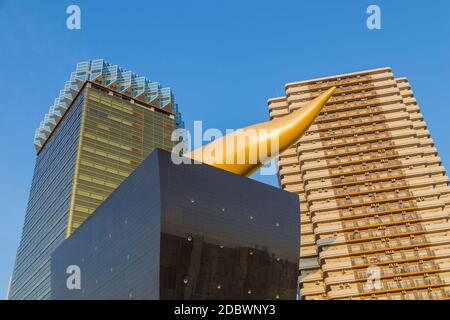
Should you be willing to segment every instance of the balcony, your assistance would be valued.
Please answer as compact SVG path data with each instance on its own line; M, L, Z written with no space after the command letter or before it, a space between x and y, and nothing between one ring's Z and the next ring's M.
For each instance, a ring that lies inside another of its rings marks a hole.
M361 294L370 295L386 294L395 292L422 289L426 289L432 292L431 288L440 287L450 284L450 276L443 277L435 276L431 276L426 278L411 277L411 278L403 280L391 281L381 281L381 289L374 289L366 284L352 285L348 285L340 284L339 289L335 289L328 292L328 296L330 299L345 298L361 295ZM408 293L411 297L415 295L415 293L410 293L404 292L405 297ZM434 295L438 297L442 295Z
M427 187L433 189L435 185L443 185L448 184L449 180L447 176L443 176L439 177L425 178L410 181L393 179L382 183L377 183L367 182L363 184L339 187L335 187L328 181L317 191L312 192L307 189L306 194L308 201L318 201L334 197L336 199L343 198L349 196L351 197L376 193L383 192L390 192L405 189L411 189Z
M358 287L359 292L363 294L375 294L381 292L388 292L417 289L437 287L446 285L450 284L450 276L446 276L442 277L438 275L435 275L424 278L425 277L412 277L408 279L401 280L397 280L381 281L381 288L377 290L366 285L368 284L359 284Z
M300 276L299 277L299 282L302 283L308 282L323 281L322 271L320 269L311 273L309 272L302 272Z
M325 293L325 288L323 284L315 286L309 286L305 288L300 289L300 295L302 296L313 295L317 295Z
M301 167L296 167L298 171L302 170L304 172L311 170L336 167L343 165L349 165L380 161L380 160L401 158L406 160L410 158L419 158L434 157L436 154L436 148L432 147L427 147L418 150L417 148L399 149L390 149L383 151L380 150L371 152L354 155L349 155L341 157L328 158L318 163L316 157L314 160L306 161L302 161ZM315 184L311 184L306 187L306 190L311 190L308 188L317 189L317 187L311 186ZM320 187L320 184L316 185Z
M308 143L300 143L297 149L297 152L309 152L317 150L327 149L331 149L335 150L347 146L351 146L363 144L373 143L398 139L415 138L417 134L416 130L410 129L402 129L404 130L385 131L381 131L377 132L375 129L374 133L367 133L361 134L356 132L352 135L339 138L323 139L316 141L312 141Z
M374 300L450 300L450 288L431 288L429 289L420 291L399 293L378 295L374 295L370 297L363 298L361 299Z
M432 139L405 138L407 139L400 139L387 141L375 142L370 143L362 145L358 144L354 146L345 146L345 147L329 149L321 151L322 150L314 150L314 152L306 152L299 155L299 159L301 163L306 160L310 160L312 158L319 158L318 156L320 153L325 155L320 157L320 158L327 157L327 158L336 157L347 156L359 154L367 152L384 152L391 149L396 149L398 150L414 148L419 149L416 151L421 152L422 148L432 147L433 143Z
M371 170L355 172L340 172L333 174L327 170L310 172L304 175L302 180L308 185L311 183L316 183L330 179L334 187L339 187L350 183L351 184L372 182L383 180L400 179L418 177L432 177L440 174L445 175L445 169L441 166L428 167L414 168L414 166L402 166L398 168L380 167L372 167Z
M319 269L320 267L317 257L314 257L310 258L300 258L299 261L299 270L300 270Z
M393 79L393 75L390 68L381 68L378 70L373 70L369 72L365 73L360 72L325 78L289 83L285 86L287 94L292 94L301 91L313 90L326 89L332 86L340 86L349 84L364 83L370 81L380 81L386 79Z
M409 129L413 127L412 121L406 120L399 120L390 122L376 123L371 125L358 127L357 129L351 127L343 128L339 128L335 130L331 130L319 132L308 132L299 140L299 144L302 144L316 142L332 141L340 138L351 137L357 135L359 136L374 133L404 129Z
M350 270L351 273L354 269L366 268L371 265L383 266L398 263L408 263L421 260L424 261L437 258L450 257L450 249L435 249L426 248L422 249L415 249L407 251L397 251L387 254L385 252L379 253L375 253L368 255L340 258L339 262L334 259L326 259L322 266L323 273L324 272L343 270Z
M385 248L389 248L386 244L400 237L410 236L411 239L415 239L416 236L424 234L429 235L440 232L450 230L450 223L439 223L437 224L426 225L418 224L405 225L390 227L382 227L374 229L369 229L361 231L357 230L353 232L346 232L343 234L335 236L330 236L318 239L316 243L319 248L325 246L357 243L361 243L371 245L367 241L371 241L379 240L383 243Z
M376 227L388 227L394 225L420 222L424 222L444 219L448 217L448 213L445 211L437 211L433 212L420 213L412 212L406 212L394 214L378 215L372 217L352 220L345 220L343 221L337 219L335 223L320 224L315 228L314 233L318 236L333 233L350 231L373 228Z
M332 103L341 102L345 100L352 100L365 99L396 94L398 92L396 86L395 82L391 80L388 80L384 82L378 82L376 87L371 84L368 84L360 86L356 86L348 87L348 90L344 87L337 88L335 94L328 100ZM299 93L286 92L288 102L299 102L312 100L321 95L324 91L314 91L312 92L297 92Z
M419 236L412 239L411 238L395 239L387 241L379 241L368 243L351 245L326 247L323 251L319 253L319 259L322 260L332 258L366 254L404 249L433 245L450 244L450 236L431 235L433 236Z
M331 210L324 212L316 212L312 220L313 226L321 223L338 221L339 222L351 221L354 219L359 219L367 217L388 215L401 213L406 215L419 210L430 210L432 211L438 209L443 210L446 206L450 205L450 199L443 198L438 200L428 200L417 202L414 200L398 202L378 204L358 207L356 208L351 207L344 210ZM435 214L433 211L428 214Z
M450 262L438 263L432 261L428 261L426 262L418 263L400 264L396 263L392 264L387 267L380 268L380 277L381 279L397 277L402 276L402 277L414 275L420 275L425 273L430 274L440 272L445 272L450 271ZM354 272L355 281L367 281L371 275L366 270ZM336 279L332 281L340 281Z

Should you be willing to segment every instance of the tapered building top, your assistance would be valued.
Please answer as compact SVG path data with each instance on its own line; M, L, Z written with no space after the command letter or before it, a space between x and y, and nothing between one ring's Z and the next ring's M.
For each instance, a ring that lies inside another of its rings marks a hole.
M75 72L71 73L70 80L66 82L63 90L61 91L36 131L34 139L34 143L37 153L42 147L86 81L91 81L102 85L113 90L117 91L137 100L173 113L177 127L184 127L174 96L170 88L164 88L157 82L152 81L131 71L124 69L117 65L112 64L102 59L85 61L78 63Z

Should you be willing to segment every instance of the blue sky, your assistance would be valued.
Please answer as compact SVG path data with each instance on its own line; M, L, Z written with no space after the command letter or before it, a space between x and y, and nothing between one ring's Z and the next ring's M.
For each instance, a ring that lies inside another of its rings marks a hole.
M175 92L187 129L192 128L193 120L203 120L203 128L237 128L268 119L266 99L282 94L286 82L386 66L392 67L396 76L405 76L409 79L445 166L450 168L450 142L448 138L450 113L450 4L449 0L421 1L351 1L249 1L211 1L133 1L120 3L115 1L34 1L0 0L0 128L3 136L0 163L0 298L6 290L21 232L35 159L35 152L32 143L34 131L78 61L102 58L172 87ZM382 30L368 30L366 26L366 8L371 4L379 4L382 14ZM81 30L67 30L66 25L66 7L75 3L81 7ZM262 181L275 184L276 178L255 176Z

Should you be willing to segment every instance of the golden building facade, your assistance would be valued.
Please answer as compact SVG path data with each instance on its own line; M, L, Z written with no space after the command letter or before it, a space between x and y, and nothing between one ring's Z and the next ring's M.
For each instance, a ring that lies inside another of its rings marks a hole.
M83 109L78 144L78 154L75 166L71 202L67 231L68 236L119 186L156 147L171 151L174 143L171 139L171 134L176 127L173 114L167 111L129 99L127 96L88 82L84 91Z
M301 299L444 299L450 297L450 189L445 171L407 79L394 77L389 67L286 84L284 96L268 100L270 119L284 116L299 108L331 87L338 88L305 135L289 149L279 156L279 179L281 187L285 190L299 194L301 213L301 238L299 282Z

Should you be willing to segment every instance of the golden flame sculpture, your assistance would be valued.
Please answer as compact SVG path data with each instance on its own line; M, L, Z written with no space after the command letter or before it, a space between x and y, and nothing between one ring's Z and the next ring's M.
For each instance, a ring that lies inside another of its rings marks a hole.
M303 135L313 122L323 107L335 91L335 87L332 87L312 101L301 108L283 117L250 126L233 132L215 140L191 152L183 154L183 156L237 174L248 177L273 158L287 149ZM253 136L255 137L254 133L258 133L255 139L246 139ZM238 140L244 143L235 143ZM214 153L214 156L208 156ZM245 140L241 139L245 136ZM253 156L253 161L250 161Z

